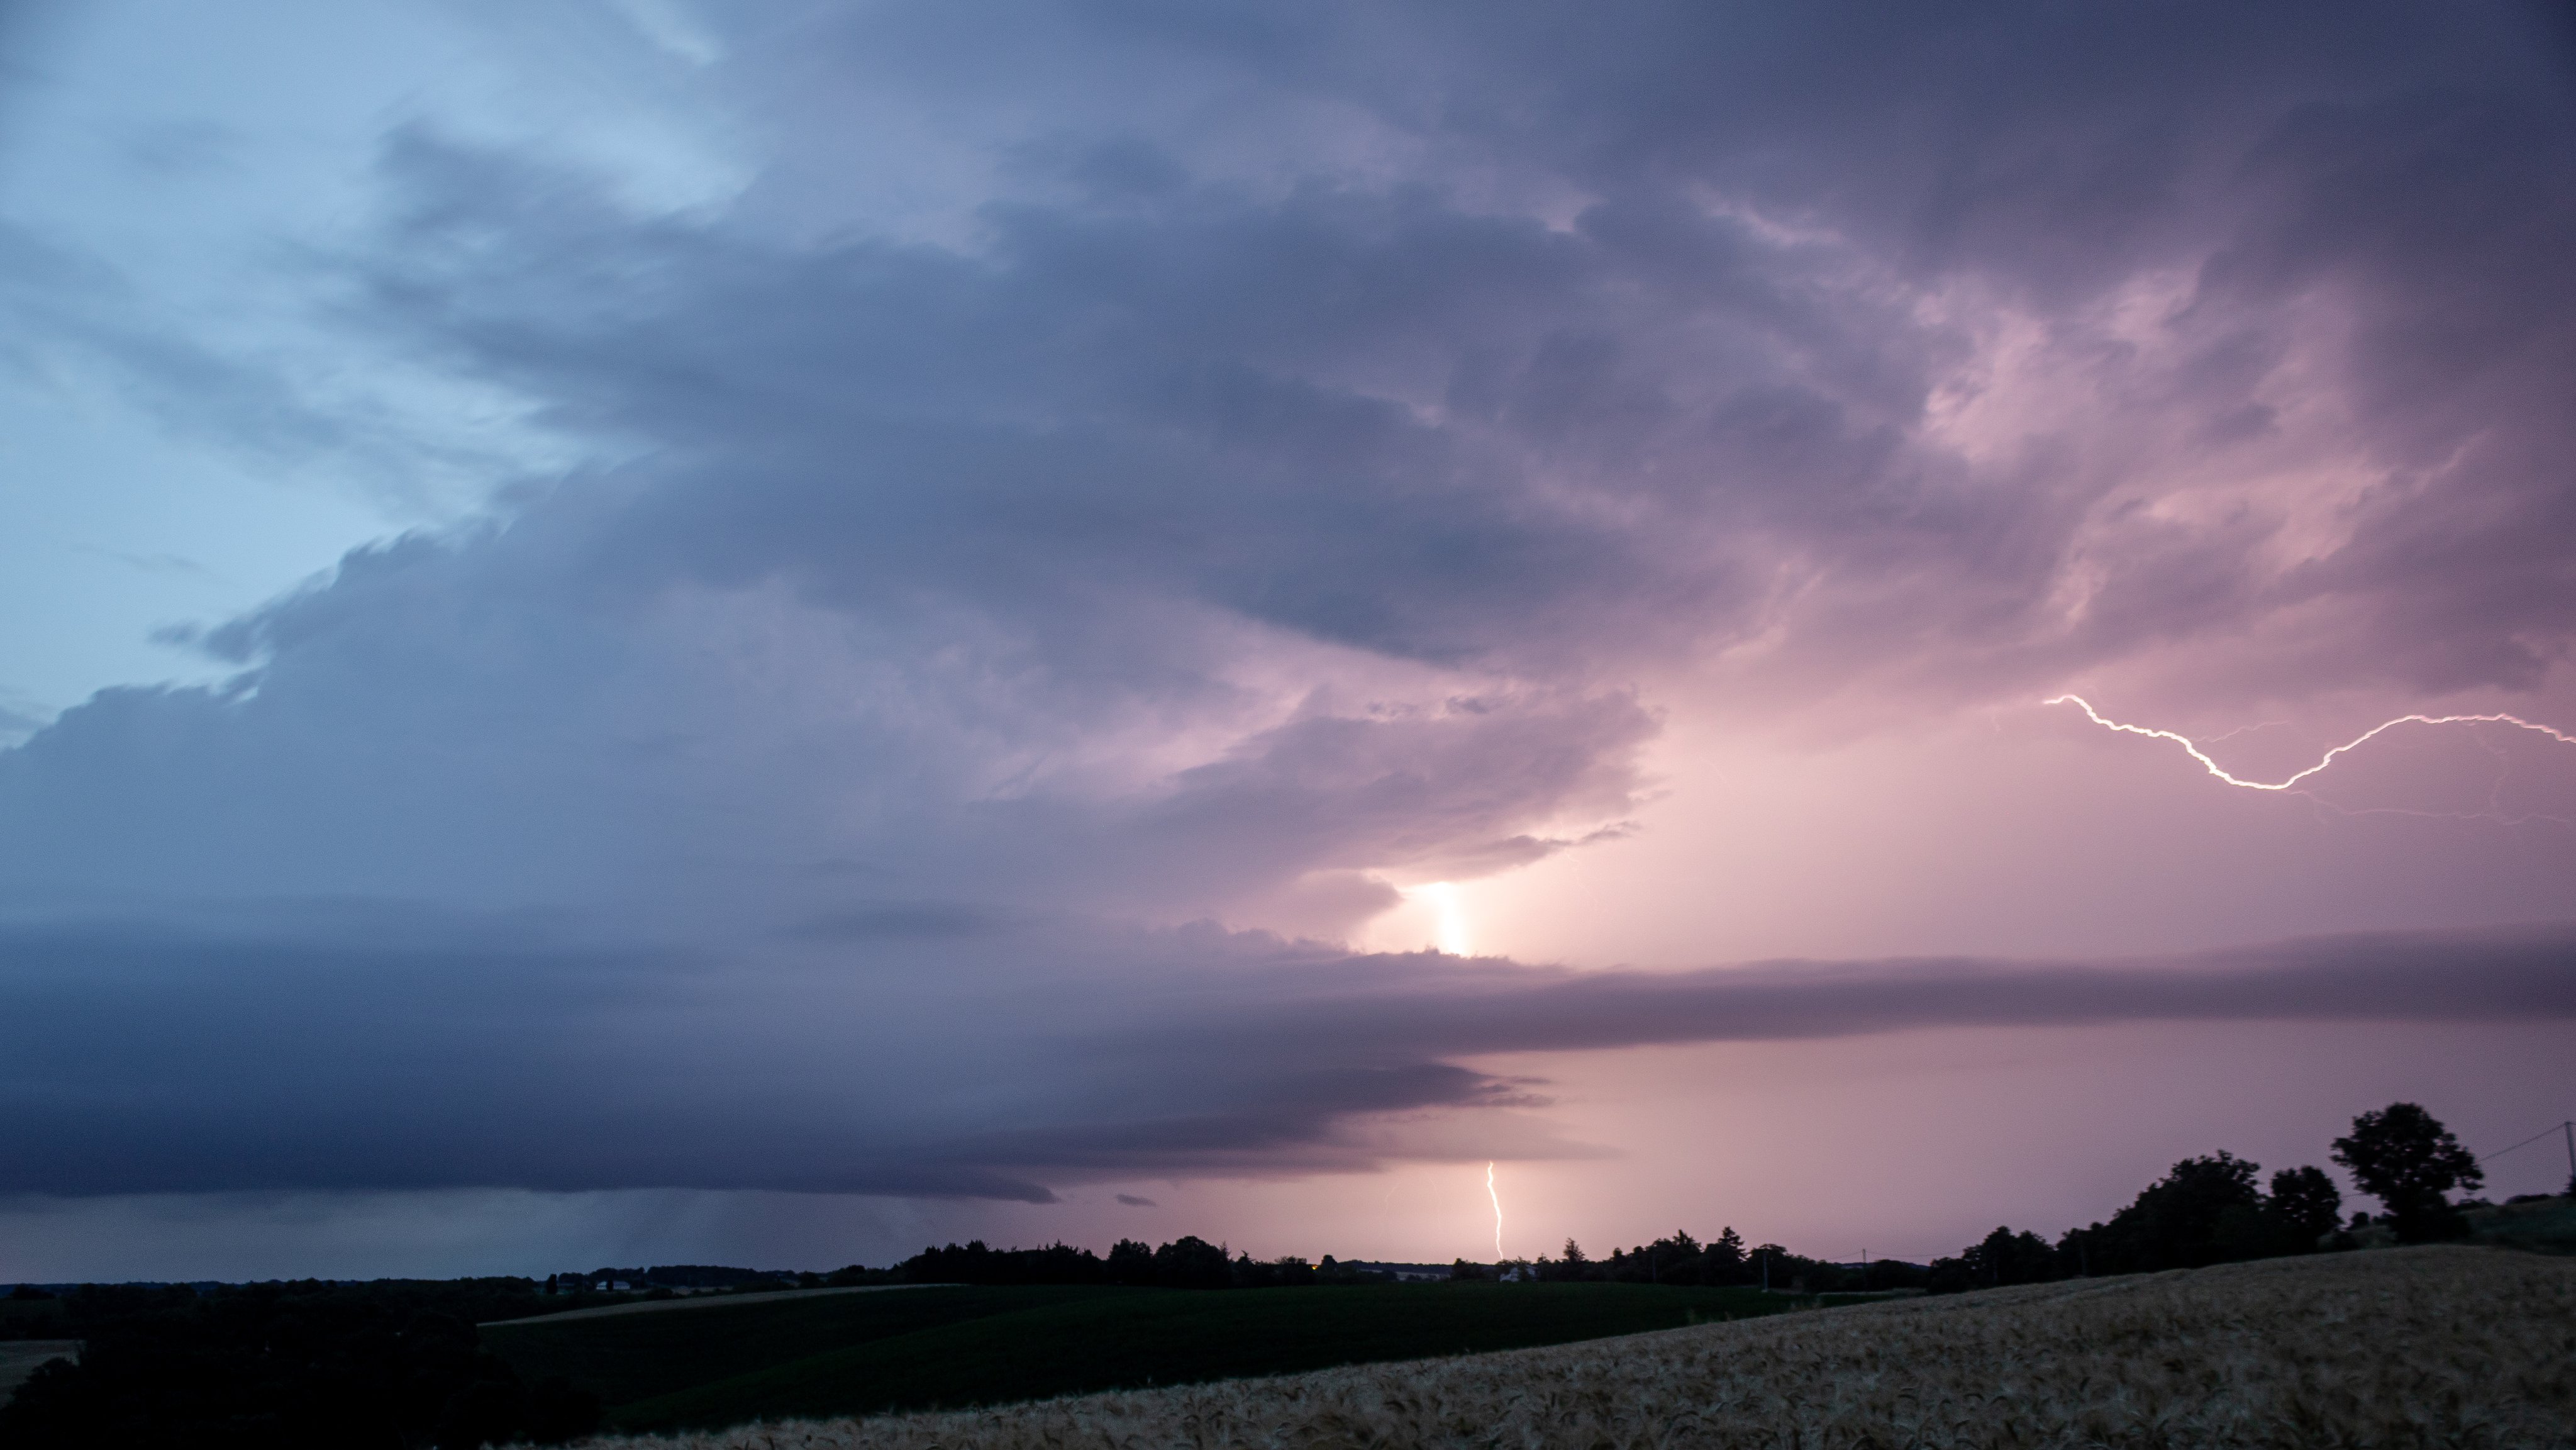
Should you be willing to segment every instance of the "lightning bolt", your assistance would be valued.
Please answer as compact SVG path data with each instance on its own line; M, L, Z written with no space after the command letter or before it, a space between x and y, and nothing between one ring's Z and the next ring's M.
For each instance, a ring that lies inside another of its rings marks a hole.
M2292 791L2303 781L2325 770L2343 755L2383 733L2402 725L2505 724L2548 736L2558 743L2576 745L2576 735L2505 713L2434 716L2413 713L2386 721L2327 751L2316 763L2280 781L2268 782L2240 778L2224 769L2191 739L2177 732L2116 721L2103 716L2089 701L2075 694L2065 694L2040 702L2048 706L2071 703L2081 708L2092 722L2112 731L2165 740L2178 744L2216 778L2233 787L2270 792Z
M1494 1163L1489 1161L1487 1168L1486 1185L1493 1207L1495 1224L1494 1241L1498 1262L1503 1258L1502 1237L1503 1218L1494 1176Z

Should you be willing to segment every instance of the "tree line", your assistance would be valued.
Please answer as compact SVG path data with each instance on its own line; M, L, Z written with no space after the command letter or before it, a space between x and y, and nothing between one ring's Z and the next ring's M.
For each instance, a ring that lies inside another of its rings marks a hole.
M980 1240L929 1247L889 1269L873 1270L854 1265L822 1277L825 1283L956 1283L983 1286L1042 1285L1087 1285L1212 1290L1387 1282L1392 1276L1343 1264L1328 1254L1315 1264L1293 1255L1261 1261L1190 1234L1157 1246L1121 1238L1105 1257L1061 1242L1037 1249L992 1249Z
M2225 1152L2182 1160L2107 1220L2068 1230L2052 1243L2034 1232L1999 1227L1983 1240L1930 1265L1926 1286L1940 1292L2095 1275L2147 1272L2356 1247L2357 1235L2378 1226L2397 1243L2419 1243L2466 1237L2469 1223L2449 1194L2484 1186L2484 1171L2450 1131L2419 1104L2400 1102L2355 1117L2350 1134L2333 1139L2330 1157L2349 1172L2359 1190L2381 1202L2382 1214L2357 1213L2348 1224L2342 1217L2342 1195L2330 1177L2314 1165L2280 1170L2263 1186L2260 1165Z
M1716 1239L1703 1243L1685 1231L1596 1258L1586 1254L1577 1239L1566 1239L1561 1256L1505 1260L1490 1267L1461 1259L1451 1267L1451 1279L1496 1279L1547 1282L1605 1282L1653 1285L1764 1287L1806 1293L1923 1286L1924 1267L1887 1258L1864 1264L1837 1263L1801 1255L1773 1242L1748 1247L1737 1230L1727 1225Z

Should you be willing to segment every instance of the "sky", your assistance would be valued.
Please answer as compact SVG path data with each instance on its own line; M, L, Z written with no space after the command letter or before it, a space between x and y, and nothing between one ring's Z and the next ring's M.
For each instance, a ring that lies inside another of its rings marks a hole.
M2001 1222L2049 1233L2104 1217L2183 1155L2316 1164L2358 1111L2418 1100L2486 1154L2576 1115L2576 278L2576 27L2543 5L1475 5L368 0L0 2L0 1024L0 1281L530 1273L650 1263L885 1264L932 1242L1214 1238L1256 1254L1446 1261L1738 1231L1824 1258L1950 1253ZM2556 1191L2569 1169L2542 1142L2490 1162L2490 1192Z

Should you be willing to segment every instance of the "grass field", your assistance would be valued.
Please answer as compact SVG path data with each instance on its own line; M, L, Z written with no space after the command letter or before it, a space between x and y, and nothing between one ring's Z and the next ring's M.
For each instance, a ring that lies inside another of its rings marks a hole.
M2325 1256L1884 1303L1508 1353L1348 1368L1272 1379L1090 1396L976 1411L754 1426L717 1433L596 1444L665 1450L1074 1450L1078 1447L1517 1447L1521 1450L1627 1450L1631 1447L1917 1447L1932 1450L1998 1450L2002 1447L2567 1447L2576 1438L2576 1262L2497 1249L2447 1246Z
M1513 1285L1462 1283L1209 1292L1099 1288L939 1288L557 1322L540 1319L484 1327L483 1340L527 1378L559 1374L602 1395L613 1423L628 1429L728 1425L752 1420L998 1403L1102 1390L1276 1374L1322 1367L1551 1344L1781 1311L1808 1302L1741 1289L1693 1289L1611 1284Z
M2468 1217L2474 1237L2480 1241L2543 1252L2576 1253L2576 1198L2561 1196L2470 1211Z

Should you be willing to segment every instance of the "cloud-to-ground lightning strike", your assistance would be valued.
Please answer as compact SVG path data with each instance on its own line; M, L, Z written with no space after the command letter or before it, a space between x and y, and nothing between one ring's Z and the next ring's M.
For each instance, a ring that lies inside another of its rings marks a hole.
M2545 735L2560 743L2576 745L2576 736L2508 713L2434 716L2413 713L2386 721L2329 750L2314 764L2278 782L2242 779L2223 768L2191 739L2173 731L2120 722L2105 717L2087 700L2075 694L2063 694L2041 702L2047 706L2074 703L2096 724L2117 732L2171 741L2181 746L2213 776L2234 787L2271 792L2290 791L2309 778L2327 769L2337 758L2400 724L2505 724Z
M1502 1213L1494 1178L1494 1163L1489 1161L1487 1168L1486 1185L1493 1207L1495 1225L1494 1232L1494 1243L1498 1261L1503 1257L1502 1240Z

